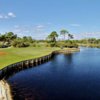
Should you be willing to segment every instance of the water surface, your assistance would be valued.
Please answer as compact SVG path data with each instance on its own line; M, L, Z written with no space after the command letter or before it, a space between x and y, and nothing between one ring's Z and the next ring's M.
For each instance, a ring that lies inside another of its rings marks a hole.
M34 68L28 69L20 72L12 76L8 79L8 81L10 84L11 85L14 98L14 100L100 100L100 49L94 48L81 48L81 52L79 52L72 54L65 55L61 54L57 55L50 61L44 64L38 66Z

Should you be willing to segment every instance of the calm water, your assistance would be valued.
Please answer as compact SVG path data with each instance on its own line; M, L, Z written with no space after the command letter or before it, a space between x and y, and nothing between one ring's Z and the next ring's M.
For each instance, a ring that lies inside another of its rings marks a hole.
M56 56L50 61L37 67L22 71L14 75L8 79L8 81L10 84L11 85L14 97L14 100L100 100L100 49L92 48L81 48L81 52L76 53L72 54L66 55L61 54Z

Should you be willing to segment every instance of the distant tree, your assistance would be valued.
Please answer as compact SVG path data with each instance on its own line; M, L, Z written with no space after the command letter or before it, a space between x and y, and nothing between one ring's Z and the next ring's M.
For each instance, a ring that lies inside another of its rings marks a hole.
M60 31L60 34L64 36L64 41L65 39L66 34L70 34L69 33L67 30L63 29Z
M27 37L29 42L31 43L35 42L34 41L30 35L29 37Z
M27 36L23 36L23 41L26 42L28 41Z
M58 35L56 31L54 31L49 35L48 35L47 39L48 39L51 47L57 46L56 45L56 40L57 42Z
M56 42L57 40L58 35L56 31L53 31L50 35L49 34L47 38L52 42Z
M33 43L34 41L31 36L24 36L23 39L24 43L25 42Z
M74 38L72 34L68 34L68 40L69 40Z
M12 32L7 32L9 33L5 33L5 36L6 40L5 38L6 42L8 42L10 45L11 41L12 41L17 38L17 35Z
M15 39L14 41L13 39L12 46L15 47L19 47L17 48L26 47L30 46L30 44L26 42L23 41L23 39Z
M4 41L6 41L6 37L5 34L1 35L0 33L0 41L6 42Z
M95 43L96 42L96 38L89 38L88 41L90 43Z

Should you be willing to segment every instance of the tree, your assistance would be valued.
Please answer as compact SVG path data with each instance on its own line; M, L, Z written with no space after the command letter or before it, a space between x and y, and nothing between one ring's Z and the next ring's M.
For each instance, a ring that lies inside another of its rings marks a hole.
M5 34L1 35L0 33L0 41L6 42L4 41L6 41L6 37Z
M54 31L49 35L48 35L47 39L49 39L50 46L52 47L56 46L56 43L58 35L56 31Z
M23 39L15 39L14 41L13 39L12 46L15 47L19 47L17 48L26 47L30 46L30 44L26 42L23 41Z
M28 42L33 43L33 40L31 36L26 37L28 38Z
M72 34L68 34L68 40L69 40L74 38Z
M95 43L96 42L96 38L89 38L88 41L90 43Z
M24 43L25 42L33 43L34 41L31 36L24 36L23 39Z
M27 36L23 36L23 41L26 42L28 41Z
M5 36L6 40L8 43L9 45L11 42L11 41L17 38L17 35L12 32L7 32L9 33L5 33Z
M60 34L64 36L64 41L65 39L66 34L70 34L69 33L67 30L63 29L60 31Z
M47 38L52 42L56 42L56 37L57 39L58 35L56 31L53 31L50 35L49 34Z

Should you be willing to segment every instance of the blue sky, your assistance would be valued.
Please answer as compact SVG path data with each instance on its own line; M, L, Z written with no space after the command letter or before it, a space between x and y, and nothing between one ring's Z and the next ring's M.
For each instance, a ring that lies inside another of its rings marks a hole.
M0 0L0 33L3 33L8 31L12 31L16 33L21 36L26 35L30 35L34 38L39 39L45 38L50 32L55 31L59 32L62 29L67 29L70 33L74 34L75 38L93 37L97 37L100 38L100 0Z

